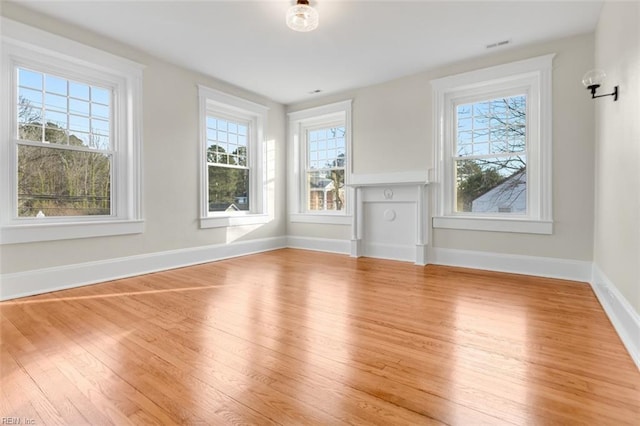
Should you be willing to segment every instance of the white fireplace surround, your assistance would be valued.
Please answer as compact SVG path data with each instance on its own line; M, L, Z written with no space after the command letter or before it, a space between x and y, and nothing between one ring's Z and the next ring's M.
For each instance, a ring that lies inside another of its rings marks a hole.
M353 203L355 207L353 217L350 255L354 257L363 256L406 261L411 261L418 265L427 265L428 223L428 198L426 192L429 184L428 170L371 175L361 174L353 174L349 186L353 188Z

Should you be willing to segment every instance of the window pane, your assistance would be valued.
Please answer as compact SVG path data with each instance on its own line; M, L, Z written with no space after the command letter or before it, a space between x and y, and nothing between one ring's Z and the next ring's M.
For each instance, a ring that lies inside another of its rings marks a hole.
M45 75L45 88L46 92L58 94L63 96L67 96L67 80L57 77L50 75Z
M84 101L75 99L69 99L69 111L75 114L89 116L90 114L89 106L89 102ZM95 110L94 113L95 115Z
M235 149L233 153L237 155L237 157L238 165L245 166L247 166L247 151L246 147L242 146L240 146Z
M91 148L101 150L108 150L111 148L110 143L110 139L108 135L102 135L102 136L93 134L95 135L91 135L88 145L84 145Z
M90 130L90 122L89 118L75 115L69 115L69 129L73 131L75 130L88 133Z
M526 189L527 185L526 172L526 156L510 156L502 157L456 161L456 211L461 212L488 213L506 213L527 214L527 203Z
M494 99L491 103L491 115L502 122L506 119L508 110L508 106L504 99Z
M18 123L20 139L60 144L70 144L76 146L82 146L106 150L110 149L110 89L95 87L65 79L61 77L31 71L18 68L19 79L26 85L42 89L36 90L25 87L18 87ZM40 127L44 123L44 133Z
M472 116L472 105L461 105L457 107L457 115L459 120L469 118L469 120Z
M207 151L207 162L209 163L228 164L227 157L228 155L225 148L219 144L214 143L210 145L211 141L207 141L209 145Z
M19 146L18 153L18 217L34 217L41 212L46 216L66 216L111 215L110 195L111 179L111 164L110 157L103 154L42 147Z
M41 142L43 139L43 125L19 125L19 139L24 140Z
M65 113L49 110L47 110L45 114L45 123L47 127L59 128L66 131L68 122L67 118L67 114Z
M71 81L69 84L69 96L82 100L89 101L89 86L85 84L78 83Z
M92 116L109 120L111 111L109 106L106 106L92 103L91 106L91 112Z
M475 115L473 119L473 128L476 129L483 129L488 127L489 120L488 117L489 112L487 115Z
M308 132L307 151L307 168L333 168L344 167L345 158L344 145L345 128L343 127L335 127L313 130ZM319 163L315 162L320 159Z
M208 168L209 186L209 201L208 199L209 212L220 212L249 211L249 169L243 169L210 165Z
M105 135L109 135L110 130L108 121L97 119L92 119L91 122L91 130L93 134L104 136Z
M474 117L478 117L487 116L490 112L491 104L490 100L486 102L480 102L473 105L473 111L472 113Z
M459 118L458 121L458 131L467 131L472 129L472 122L471 118Z
M490 130L486 129L482 129L480 130L476 130L471 133L471 137L468 141L474 144L484 144L488 143L490 138L489 139Z
M79 146L90 147L92 138L93 136L88 133L84 132L76 131L71 131L69 135L69 145L75 146Z
M109 90L93 86L91 88L91 101L94 103L98 103L106 105L110 105L110 95Z
M45 98L45 108L49 110L67 111L67 97L50 93L46 93Z
M41 91L39 91L20 87L18 93L18 104L23 108L30 108L38 109L42 108L43 104L43 95Z
M210 163L237 165L245 166L248 164L247 151L247 125L236 121L217 119L211 116L207 116L207 161Z
M65 145L68 144L68 134L66 129L64 125L59 125L55 124L51 121L47 121L44 133L44 141L54 144L61 144Z
M473 146L473 155L484 155L489 154L489 144L485 143L474 143Z
M41 91L42 89L43 81L43 77L42 73L36 72L20 68L18 70L18 84L19 86L32 88Z
M456 151L458 156L481 155L524 152L526 148L526 94L490 100L467 105L460 105L456 107L457 126Z
M312 171L307 173L307 183L306 187L308 203L307 207L309 211L339 211L345 209L345 199L344 170L333 170L329 171Z

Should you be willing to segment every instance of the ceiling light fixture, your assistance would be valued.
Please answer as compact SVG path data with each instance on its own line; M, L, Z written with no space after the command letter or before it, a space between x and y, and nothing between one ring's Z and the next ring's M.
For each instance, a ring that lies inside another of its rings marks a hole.
M618 86L614 86L614 91L608 94L596 95L596 90L600 87L606 76L605 72L601 70L589 70L583 77L582 82L585 87L590 91L593 99L608 96L614 96L614 101L618 101Z
M286 22L289 28L301 32L308 32L318 28L319 18L318 12L314 8L310 6L308 0L297 0L297 4L289 8L286 17Z

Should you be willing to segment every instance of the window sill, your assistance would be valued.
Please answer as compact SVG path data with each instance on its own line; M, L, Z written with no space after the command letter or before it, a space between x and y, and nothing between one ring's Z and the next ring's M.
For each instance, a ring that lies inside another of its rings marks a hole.
M144 221L140 220L129 221L119 220L112 221L78 222L52 223L35 223L16 225L3 226L0 231L0 238L1 244L10 244L49 241L75 239L108 236L134 234L138 234L144 232Z
M482 231L520 233L539 234L551 235L553 232L553 221L530 220L510 218L465 217L446 216L444 217L433 217L433 227L443 229L474 230Z
M245 214L247 215L231 216L205 217L200 219L200 229L214 228L227 227L252 225L265 224L271 221L270 215L260 214Z
M325 224L346 225L350 225L352 222L352 216L340 214L330 214L308 213L296 213L294 214L289 214L289 218L292 223L306 223Z

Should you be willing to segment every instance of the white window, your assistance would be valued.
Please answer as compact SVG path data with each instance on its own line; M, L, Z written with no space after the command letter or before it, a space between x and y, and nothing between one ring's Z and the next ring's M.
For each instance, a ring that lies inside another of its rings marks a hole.
M305 210L310 213L323 212L344 212L346 208L345 201L345 170L346 144L345 140L346 130L343 123L337 123L333 125L326 125L319 128L305 128L304 135L306 140L305 171L305 188L304 192L305 202Z
M2 108L2 183L0 188L3 243L14 243L136 233L143 231L140 197L140 94L142 67L127 60L3 18L3 52L2 85L4 94Z
M437 228L463 229L552 234L551 192L551 79L553 54L545 56L434 80L435 144L439 185L436 214L432 224Z
M295 222L350 224L349 216L352 209L349 193L347 186L350 174L351 131L351 100L320 107L289 113L290 141L289 155L292 163L290 184L290 219Z
M200 104L201 140L201 227L206 228L265 223L269 220L266 209L266 184L264 163L265 159L263 134L266 123L267 107L199 85Z

